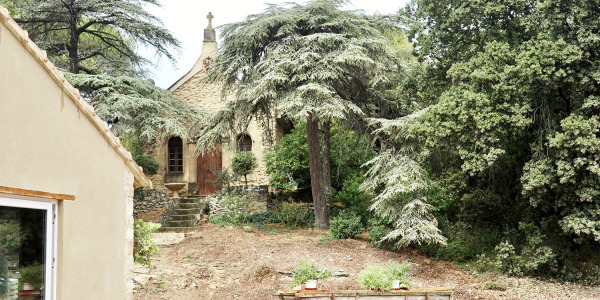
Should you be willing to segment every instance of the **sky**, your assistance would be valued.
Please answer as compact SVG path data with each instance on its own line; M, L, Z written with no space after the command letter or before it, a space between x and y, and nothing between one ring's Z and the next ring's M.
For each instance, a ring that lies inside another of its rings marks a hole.
M150 68L151 78L155 80L157 86L166 89L191 69L201 53L203 37L203 31L208 25L207 15L210 11L214 17L212 21L213 27L217 28L217 42L220 37L218 26L244 20L248 15L258 13L264 10L266 3L278 3L291 2L287 0L234 0L214 0L210 1L192 0L161 0L162 8L151 7L147 10L161 19L165 26L181 43L180 53L175 55L177 60L174 66L167 58L158 59L150 49L140 49L140 53L158 66L154 68ZM342 9L355 10L359 9L369 13L375 13L390 14L395 13L410 0L353 0ZM302 4L307 1L295 1Z

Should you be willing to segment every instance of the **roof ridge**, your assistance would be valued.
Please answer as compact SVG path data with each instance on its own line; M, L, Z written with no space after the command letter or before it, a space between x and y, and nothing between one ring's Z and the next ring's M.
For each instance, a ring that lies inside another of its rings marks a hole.
M44 68L48 72L50 76L69 97L105 138L111 146L123 159L128 168L132 171L135 181L138 186L151 187L152 183L144 173L142 168L134 161L130 152L126 150L120 142L120 139L113 134L108 127L107 123L100 118L96 113L93 107L83 99L78 89L72 86L65 78L63 72L57 69L49 60L46 51L41 50L28 36L28 32L20 27L10 15L8 9L0 5L0 21L19 39L21 43Z

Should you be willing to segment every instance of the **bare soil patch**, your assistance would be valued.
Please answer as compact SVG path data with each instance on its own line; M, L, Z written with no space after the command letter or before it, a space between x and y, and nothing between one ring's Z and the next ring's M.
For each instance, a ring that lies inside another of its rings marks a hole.
M347 274L347 277L333 277L319 282L319 289L359 289L356 279L359 272L367 264L385 263L389 260L408 261L416 263L409 280L414 288L453 286L456 293L453 299L600 299L600 288L586 287L574 284L563 284L544 282L529 278L506 277L494 274L476 274L460 268L450 262L433 261L410 250L394 252L372 248L366 238L339 240L332 240L328 231L314 228L291 230L287 228L273 227L267 231L241 227L222 227L207 222L194 234L175 246L161 247L161 252L153 256L153 266L149 268L137 264L134 273L136 280L134 299L279 299L275 294L277 290L289 288L292 278L285 273L293 269L297 261L307 258L314 260L318 267L334 270L339 274Z

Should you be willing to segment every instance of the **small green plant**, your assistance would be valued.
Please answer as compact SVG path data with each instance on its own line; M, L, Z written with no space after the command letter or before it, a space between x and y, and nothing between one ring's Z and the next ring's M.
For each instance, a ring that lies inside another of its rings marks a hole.
M247 185L247 175L249 174L258 166L256 157L253 152L249 151L243 151L235 154L232 159L231 166L233 173L240 176L244 176L245 182L246 187Z
M488 280L481 284L481 288L487 290L497 290L504 291L508 289L509 285L509 283L505 281L492 280Z
M282 202L277 204L274 211L276 217L278 221L284 223L285 225L297 227L297 226L306 225L307 217L309 213L308 209L300 204L296 203Z
M19 268L20 277L18 283L19 290L22 290L25 283L28 283L32 285L34 290L41 290L44 285L44 270L43 265L38 263L34 263L26 267Z
M133 157L134 161L142 168L145 175L153 175L157 174L159 166L159 164L154 157L147 155L136 155L134 156Z
M160 224L149 222L145 222L139 219L134 222L134 261L143 264L150 266L151 264L151 254L161 251L158 247L154 242L153 238L152 233L160 228L162 226Z
M308 260L308 258L298 262L296 268L292 271L294 280L291 287L294 287L305 283L306 281L311 280L325 279L331 276L334 273L330 270L325 269L318 270L314 262Z
M330 220L330 230L333 238L341 239L352 238L364 231L364 227L361 222L361 218L353 212L346 211L342 211L335 217Z
M246 212L246 210L249 204L249 199L247 195L239 196L235 193L231 193L233 194L227 196L222 200L218 203L226 210L224 214L230 221L232 225L237 226L245 223L247 219L248 215Z
M401 284L407 284L410 288L410 284L406 277L407 277L410 270L410 263L406 262L401 264L391 261L384 265L368 264L359 274L357 280L361 288L375 290L389 290L393 288L393 281L399 280Z

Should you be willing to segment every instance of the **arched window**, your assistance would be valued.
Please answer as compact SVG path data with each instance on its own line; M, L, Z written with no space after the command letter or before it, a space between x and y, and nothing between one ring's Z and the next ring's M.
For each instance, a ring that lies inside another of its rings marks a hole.
M252 140L250 136L246 134L240 134L237 139L238 150L241 151L252 151Z
M178 173L183 172L183 152L182 154L183 147L183 143L181 138L177 137L171 137L168 142L168 173Z

